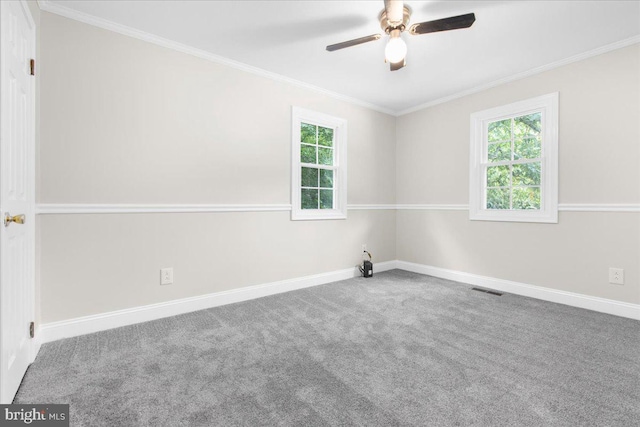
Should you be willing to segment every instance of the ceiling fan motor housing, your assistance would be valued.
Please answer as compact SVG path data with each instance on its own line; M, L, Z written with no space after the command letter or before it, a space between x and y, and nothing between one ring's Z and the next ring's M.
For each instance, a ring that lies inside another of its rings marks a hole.
M387 13L385 9L381 10L379 17L380 25L383 31L388 34L395 29L400 29L400 31L404 31L410 20L411 15L411 11L410 7L405 5L403 8L403 19L401 23L397 23L395 24L390 22L387 17Z

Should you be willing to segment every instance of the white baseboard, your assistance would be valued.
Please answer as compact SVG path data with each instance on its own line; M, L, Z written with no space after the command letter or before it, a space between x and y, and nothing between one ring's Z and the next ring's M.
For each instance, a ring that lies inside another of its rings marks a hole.
M305 288L356 277L360 275L356 267L331 272L229 290L200 296L187 298L88 316L44 324L38 330L38 344L134 324L243 301ZM381 272L396 268L396 261L374 263L375 272Z
M640 305L628 303L543 287L484 276L404 261L396 261L397 268L408 271L483 287L514 294L591 310L623 317L640 320Z
M257 285L199 296L121 310L44 324L36 331L36 348L34 357L41 344L53 341L172 316L291 291L347 279L358 276L359 272L355 267L331 272ZM395 268L506 292L633 319L640 320L640 305L584 295L500 279L403 261L388 261L374 264L375 273L391 270Z

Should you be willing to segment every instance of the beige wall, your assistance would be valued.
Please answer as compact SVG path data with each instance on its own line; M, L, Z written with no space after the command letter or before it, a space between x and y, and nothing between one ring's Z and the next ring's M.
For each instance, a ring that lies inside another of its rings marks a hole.
M257 76L45 12L42 16L42 106L39 203L290 204L291 105L295 105L348 119L348 199L350 204L395 203L395 118L338 100L310 90ZM176 214L41 215L42 322L48 322L351 267L360 261L361 244L365 242L378 261L395 260L395 211L350 211L347 221L291 221L289 212ZM159 268L174 267L175 285L159 286Z
M322 94L244 72L48 13L42 12L42 110L42 131L46 138L41 147L40 203L289 203L291 106L296 105L348 119L349 129L349 158L355 159L349 169L349 203L390 203L395 198L395 118L331 98Z
M402 204L469 204L469 116L474 112L557 91L560 97L559 126L559 204L626 204L640 203L640 44L631 46L397 118L397 203ZM608 213L560 212L559 224L534 224L469 221L467 211L399 211L397 215L397 257L402 260L633 303L640 303L640 215L636 213ZM625 268L625 286L608 284L608 267Z
M41 16L40 82L39 203L222 204L288 204L290 200L290 124L292 104L348 119L349 129L348 204L468 204L469 115L473 112L554 91L560 91L560 203L640 203L640 46L632 46L397 118L346 103L311 90L260 77L44 12ZM640 303L640 214L561 212L559 224L528 224L469 221L467 211L415 211L351 210L346 221L291 221L287 212L156 214L39 215L42 322L44 323L351 267L359 261L360 244L366 243L378 262L397 259L629 302ZM626 285L616 286L606 283L609 266L625 268ZM175 284L159 286L159 268L174 267Z
M43 233L43 322L49 322L226 290L353 267L359 262L360 243L366 242L378 261L395 259L395 211L350 211L347 220L319 221L291 221L289 212L265 212L174 214L77 215L70 219L61 215L42 215ZM159 286L160 267L174 267L174 285Z

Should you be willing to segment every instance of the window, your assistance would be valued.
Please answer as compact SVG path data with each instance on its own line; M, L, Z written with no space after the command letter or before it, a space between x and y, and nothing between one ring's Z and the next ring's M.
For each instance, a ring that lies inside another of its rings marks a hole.
M470 181L470 219L478 220L536 222L546 222L557 223L558 183L558 92L523 101L471 114Z
M347 171L346 167L347 125L345 120L293 106L292 115L292 216L292 220L317 219L346 219L346 183Z

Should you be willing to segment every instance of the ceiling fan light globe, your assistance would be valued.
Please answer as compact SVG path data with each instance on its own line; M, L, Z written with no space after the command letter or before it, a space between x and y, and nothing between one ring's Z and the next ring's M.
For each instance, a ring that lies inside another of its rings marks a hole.
M388 42L385 48L385 57L388 62L393 63L401 62L405 57L407 53L407 47L405 42L399 37L392 37Z

